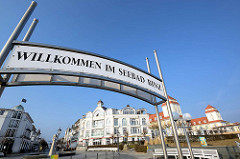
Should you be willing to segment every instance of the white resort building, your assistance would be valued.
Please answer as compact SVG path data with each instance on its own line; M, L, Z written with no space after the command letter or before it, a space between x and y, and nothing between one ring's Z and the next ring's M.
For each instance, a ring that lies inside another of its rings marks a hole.
M2 151L5 149L6 152L11 153L24 152L30 149L31 145L31 140L30 136L32 131L33 121L31 117L28 113L24 111L24 107L21 105L19 105L12 108L13 109L0 108L0 151Z
M120 110L112 108L107 108L103 106L103 102L100 100L97 104L96 109L92 112L88 112L80 119L78 121L79 130L78 147L84 147L92 145L106 145L114 143L120 142L135 141L140 141L145 139L150 137L150 131L148 127L149 123L149 116L146 112L146 109L134 109L128 105L124 108ZM71 133L67 129L65 138L69 138L69 134Z
M124 108L120 110L112 108L107 108L103 106L103 102L99 101L96 108L93 112L88 112L71 127L66 130L64 139L70 148L79 147L84 147L94 145L106 145L118 142L118 136L119 138L119 142L134 141L138 141L156 137L154 136L159 136L159 131L158 127L156 114L147 114L145 109L134 109L128 105ZM206 135L228 133L240 133L240 123L230 123L223 120L219 111L215 107L208 105L205 110L206 117L196 118L191 120L189 124L190 128L188 131L193 135ZM167 108L166 103L162 103L162 112L159 112L161 123L163 130L164 136L173 136L173 131L170 120L169 115ZM177 112L181 119L183 116L180 105L177 100L169 96L168 95L170 106L173 112ZM184 135L182 124L183 120L176 121L176 125L178 128L178 135Z
M214 107L210 105L208 105L205 109L205 111L206 117L196 118L191 120L191 129L193 134L196 135L214 134L221 133L218 129L217 131L217 127L221 127L227 125L228 123L228 122L223 120L221 115L219 111Z

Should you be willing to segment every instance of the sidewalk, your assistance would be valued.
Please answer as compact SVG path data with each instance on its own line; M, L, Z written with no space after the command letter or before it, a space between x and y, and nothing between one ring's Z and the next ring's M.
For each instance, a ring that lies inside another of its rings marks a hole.
M152 155L151 154L143 153L139 153L132 151L121 152L120 151L119 156L117 152L91 152L79 151L75 154L77 155L69 156L58 157L60 158L58 159L152 159ZM28 154L17 154L13 155L7 155L9 156L2 158L5 159L22 159L23 156Z

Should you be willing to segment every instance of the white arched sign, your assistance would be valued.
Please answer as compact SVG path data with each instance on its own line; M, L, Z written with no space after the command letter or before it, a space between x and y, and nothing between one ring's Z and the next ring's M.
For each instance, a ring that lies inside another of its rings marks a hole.
M25 42L13 42L14 46L0 73L12 74L16 74L8 84L7 86L30 85L41 85L45 84L54 85L54 84L83 86L110 90L115 91L133 96L143 100L151 104L156 104L155 96L156 97L165 101L162 88L162 81L158 78L142 70L123 62L96 54L83 51L76 50L59 47L40 44Z

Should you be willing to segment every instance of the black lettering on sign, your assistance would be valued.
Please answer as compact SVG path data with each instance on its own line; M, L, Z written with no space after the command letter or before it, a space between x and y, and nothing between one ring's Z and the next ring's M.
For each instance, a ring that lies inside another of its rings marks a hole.
M145 82L145 81L144 77L141 76L136 74L133 72L120 68L119 69L119 75L125 76L129 78L134 79L143 83Z
M106 69L106 71L115 73L115 67L114 66L106 65L105 71Z
M159 90L161 90L161 85L156 83L157 82L152 81L148 79L148 85L158 89Z
M21 54L21 51L18 51L18 60L20 60L23 56L24 60L26 60L32 55L32 51L31 53L23 52L23 54Z

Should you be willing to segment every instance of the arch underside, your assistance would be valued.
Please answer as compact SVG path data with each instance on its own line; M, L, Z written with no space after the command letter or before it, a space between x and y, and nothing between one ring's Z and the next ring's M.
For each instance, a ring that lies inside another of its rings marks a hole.
M45 85L61 85L70 86L87 87L107 90L116 92L131 96L144 101L150 104L154 105L158 105L165 102L165 98L155 93L140 87L128 83L113 79L100 76L95 76L93 75L80 73L76 74L69 72L49 71L41 70L43 71L17 70L0 70L0 74L11 74L12 76L8 83L6 83L6 87L22 86Z

